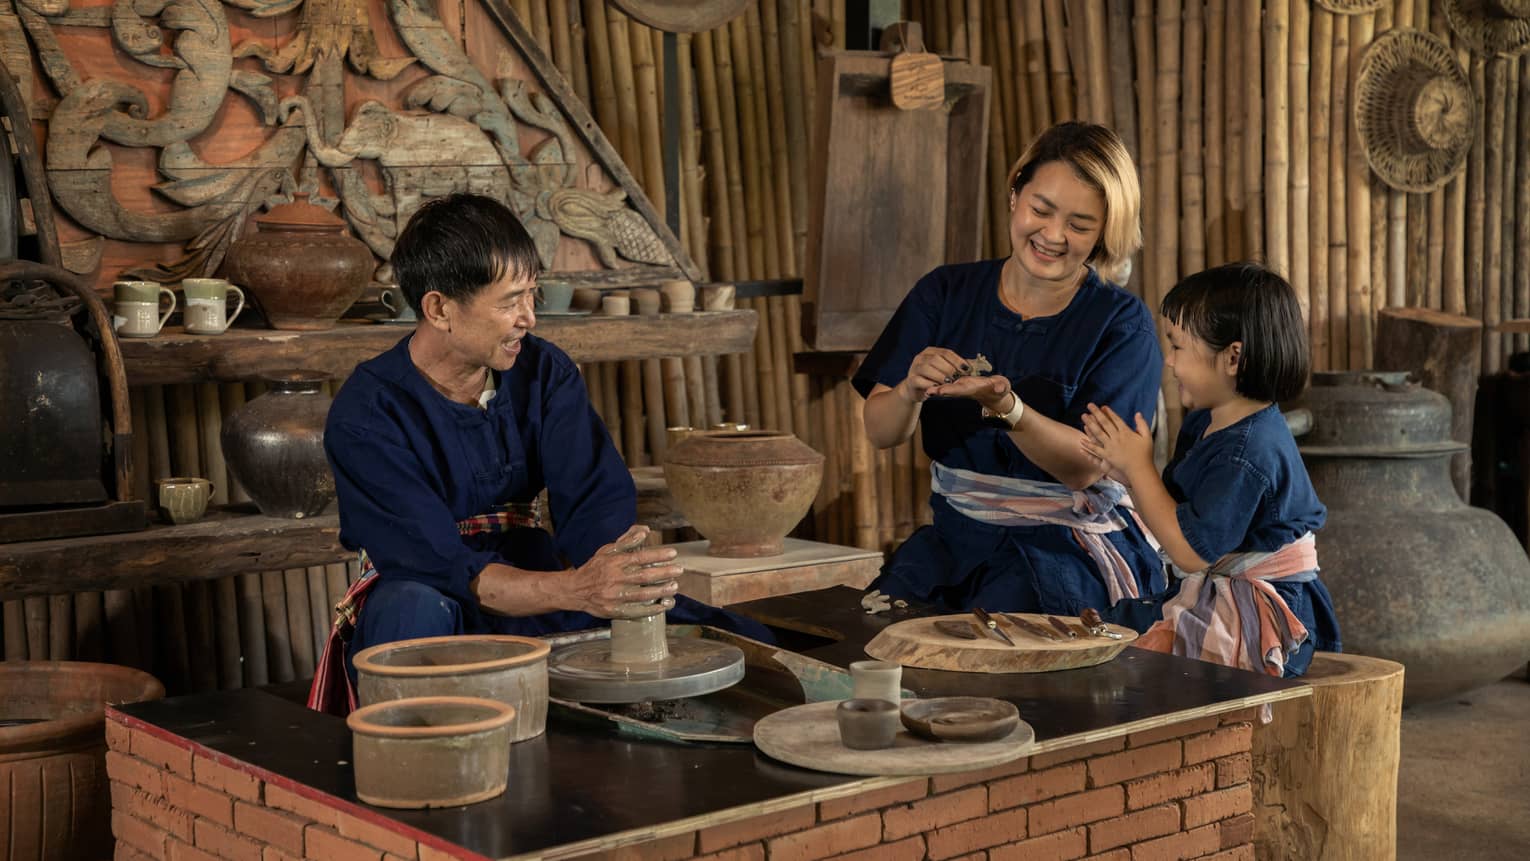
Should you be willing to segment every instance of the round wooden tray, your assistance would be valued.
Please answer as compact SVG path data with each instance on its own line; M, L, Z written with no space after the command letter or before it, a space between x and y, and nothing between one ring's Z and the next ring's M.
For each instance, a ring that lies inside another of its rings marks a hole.
M1022 720L1010 735L997 741L978 743L928 741L900 728L892 747L879 750L855 750L845 747L841 741L836 716L837 701L826 701L791 707L767 716L755 724L754 741L759 750L772 758L809 769L842 774L891 776L939 774L972 770L999 765L1028 754L1035 743L1033 727Z
M1017 645L1010 646L980 634L976 640L961 639L937 630L935 623L945 620L977 623L971 614L918 618L895 623L881 631L864 649L873 658L919 668L966 672L1005 673L1045 672L1093 666L1111 660L1139 636L1134 630L1116 625L1109 625L1110 630L1123 636L1120 640L1080 633L1076 639L1056 641L1026 631L996 614L1001 628ZM1006 614L1018 616L1047 630L1052 629L1043 614ZM1083 625L1076 617L1058 616L1068 626L1082 633Z

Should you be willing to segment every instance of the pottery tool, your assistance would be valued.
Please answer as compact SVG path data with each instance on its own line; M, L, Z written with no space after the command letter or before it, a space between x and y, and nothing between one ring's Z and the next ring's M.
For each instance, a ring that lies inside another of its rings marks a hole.
M1002 613L1001 616L1025 632L1049 641L1059 641L1058 635L1015 614Z
M983 632L996 639L1010 646L1014 646L1015 642L999 628L996 620L982 608L974 608L972 612L981 623L980 627Z
M1060 633L1071 639L1077 637L1076 632L1064 622L1052 615L1048 614L1045 618L1052 627Z
M1097 611L1092 608L1085 608L1080 615L1080 620L1090 635L1105 637L1112 639L1121 639L1123 635L1110 630Z
M979 637L972 623L962 620L942 620L935 623L935 628L942 633L955 638L965 640L977 640Z
M616 618L611 619L610 637L569 644L554 649L548 660L548 676L551 695L560 699L594 703L627 703L697 696L730 687L744 677L745 657L738 647L707 639L668 637L663 602L641 602L622 605ZM614 553L633 553L644 543L639 539L612 549Z

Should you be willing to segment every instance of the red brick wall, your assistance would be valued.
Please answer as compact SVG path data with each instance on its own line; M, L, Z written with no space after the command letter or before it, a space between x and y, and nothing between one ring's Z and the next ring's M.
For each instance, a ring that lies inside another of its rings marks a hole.
M1254 861L1250 755L1252 709L1045 753L988 770L918 779L580 856L585 859L642 859L646 861L808 861L827 858L848 861L984 861L1090 859L1101 861L1170 861L1195 858ZM108 722L108 761L118 859L206 859L378 861L478 858L364 808L338 801L116 714Z

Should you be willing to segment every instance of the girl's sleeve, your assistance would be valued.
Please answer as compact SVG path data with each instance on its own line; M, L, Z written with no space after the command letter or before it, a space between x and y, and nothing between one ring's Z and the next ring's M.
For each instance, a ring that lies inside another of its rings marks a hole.
M1178 523L1188 543L1198 556L1211 563L1242 545L1257 512L1264 505L1271 491L1271 481L1250 463L1240 458L1229 457L1215 460L1198 476L1192 487L1186 488L1186 498L1176 509Z

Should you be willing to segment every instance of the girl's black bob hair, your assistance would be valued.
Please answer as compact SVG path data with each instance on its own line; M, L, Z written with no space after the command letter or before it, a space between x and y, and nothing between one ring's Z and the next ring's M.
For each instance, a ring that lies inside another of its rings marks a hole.
M1256 401L1279 402L1295 398L1305 389L1310 369L1310 354L1305 324L1294 290L1284 278L1256 262L1236 262L1212 268L1186 277L1165 296L1159 312L1218 353L1236 341L1242 344L1235 385L1237 393Z

